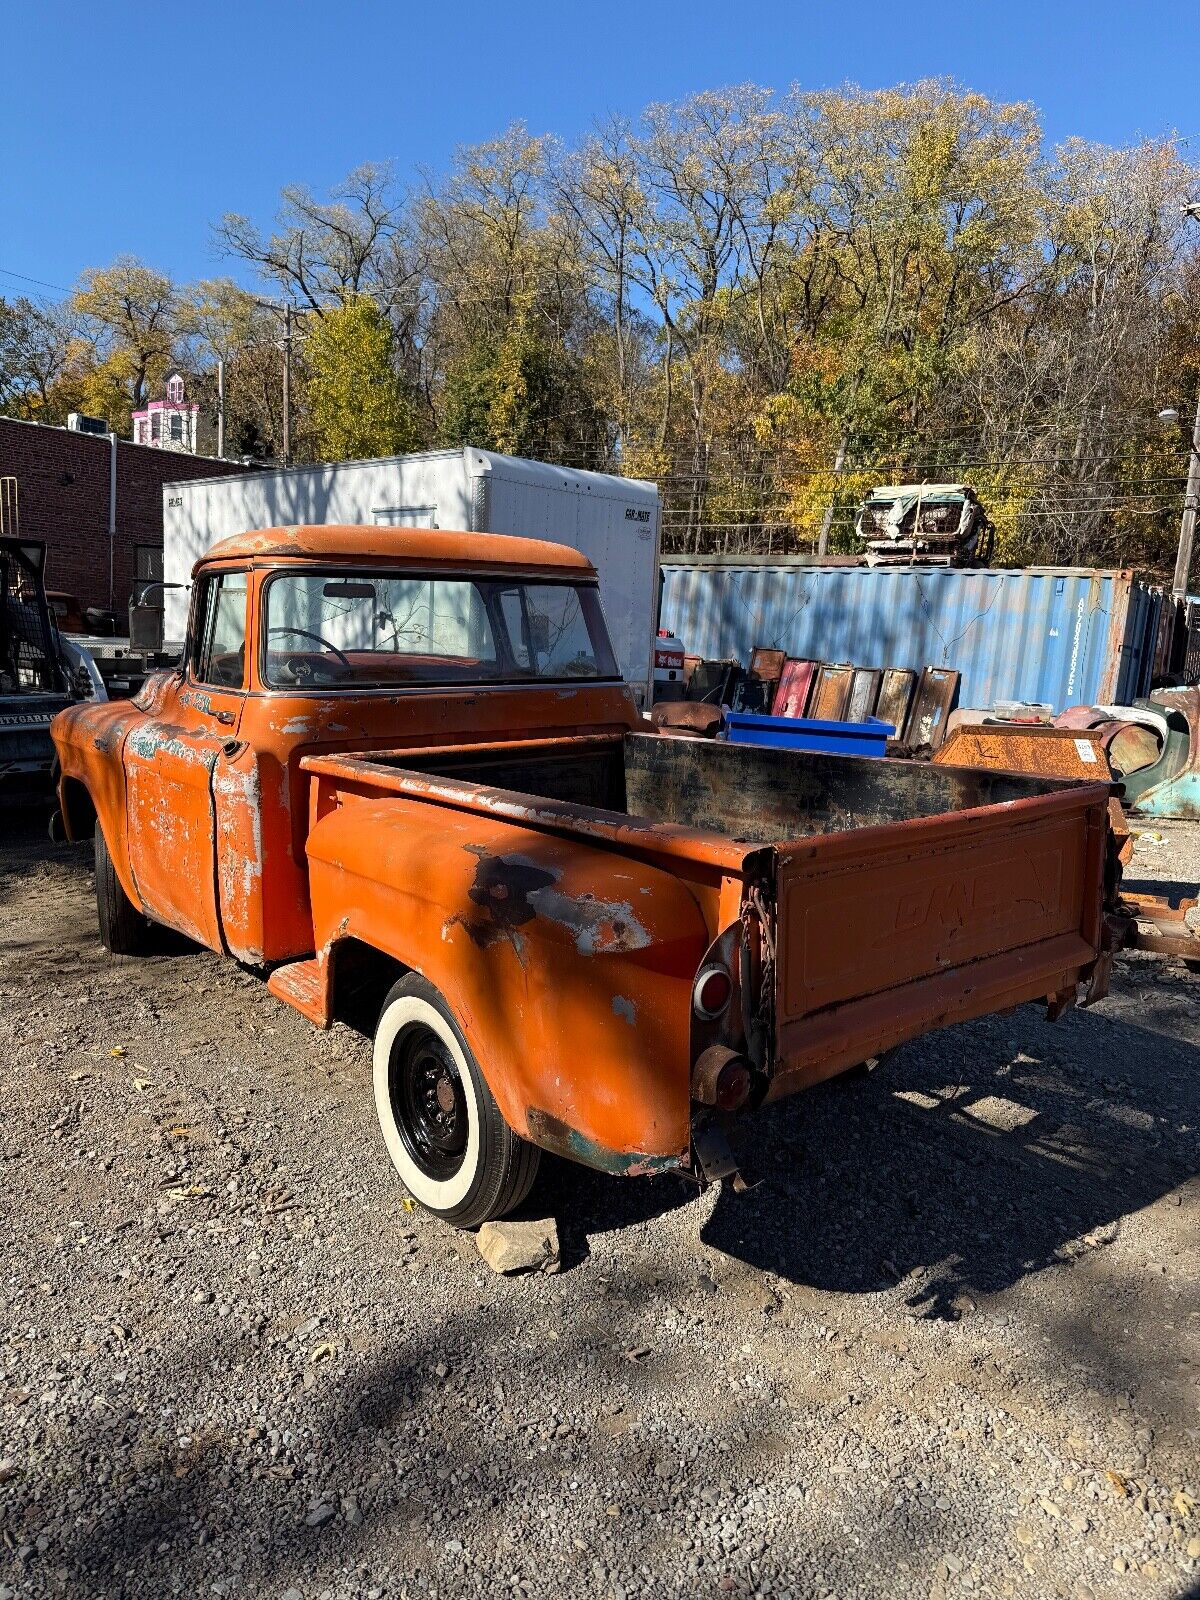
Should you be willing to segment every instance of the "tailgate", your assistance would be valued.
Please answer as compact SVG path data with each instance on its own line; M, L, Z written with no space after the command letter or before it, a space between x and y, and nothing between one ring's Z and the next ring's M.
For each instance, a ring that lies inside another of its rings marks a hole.
M776 1090L801 1086L943 1024L1070 989L1099 953L1102 922L1108 791L1103 785L1077 784L1040 796L887 826L844 832L777 850Z

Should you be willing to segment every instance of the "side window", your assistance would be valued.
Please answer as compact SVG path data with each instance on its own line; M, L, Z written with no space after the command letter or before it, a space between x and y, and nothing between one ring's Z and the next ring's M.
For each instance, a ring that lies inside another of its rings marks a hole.
M524 590L528 612L528 631L537 669L543 676L596 676L599 672L595 645L583 611L582 591L572 586L527 585Z
M244 572L228 572L207 579L198 604L196 648L193 657L193 671L196 681L229 688L241 688L244 681L248 575Z

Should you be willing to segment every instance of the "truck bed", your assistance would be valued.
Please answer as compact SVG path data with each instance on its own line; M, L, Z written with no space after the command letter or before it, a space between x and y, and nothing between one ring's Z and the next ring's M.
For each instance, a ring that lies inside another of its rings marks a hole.
M341 793L378 798L383 791L513 822L521 828L575 836L665 868L731 903L721 885L760 899L769 969L758 1004L773 1039L771 1095L819 1080L930 1029L1034 999L1067 1005L1102 953L1104 909L1114 882L1108 848L1108 785L892 760L831 756L632 733L612 736L309 758L304 765L315 774L314 821Z
M844 832L911 824L938 817L1044 800L1067 791L1108 790L1108 785L1071 784L1024 774L940 766L920 762L825 755L654 734L627 734L467 745L306 758L305 770L406 792L433 792L420 778L451 780L435 787L441 802L488 810L521 800L547 825L582 826L639 822L669 827L733 845L782 845Z

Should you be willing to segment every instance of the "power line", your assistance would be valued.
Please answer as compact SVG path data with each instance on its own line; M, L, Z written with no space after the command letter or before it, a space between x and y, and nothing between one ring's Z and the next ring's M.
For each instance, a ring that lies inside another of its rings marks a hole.
M10 269L0 268L0 275L39 285L40 287L52 289L68 295L74 291L61 285L50 283L44 280L14 271Z

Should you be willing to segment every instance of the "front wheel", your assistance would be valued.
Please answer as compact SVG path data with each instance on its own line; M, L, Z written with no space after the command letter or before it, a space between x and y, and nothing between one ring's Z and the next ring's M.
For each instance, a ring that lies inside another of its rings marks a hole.
M422 977L411 973L393 985L385 1001L375 1033L373 1075L377 1113L390 1159L410 1193L425 1209L460 1228L471 1228L512 1211L528 1195L540 1162L540 1149L513 1133L504 1120L469 1047L442 995Z
M94 838L95 860L95 887L100 938L104 947L113 954L130 955L144 953L149 941L149 923L127 895L114 868L101 827L97 820Z

